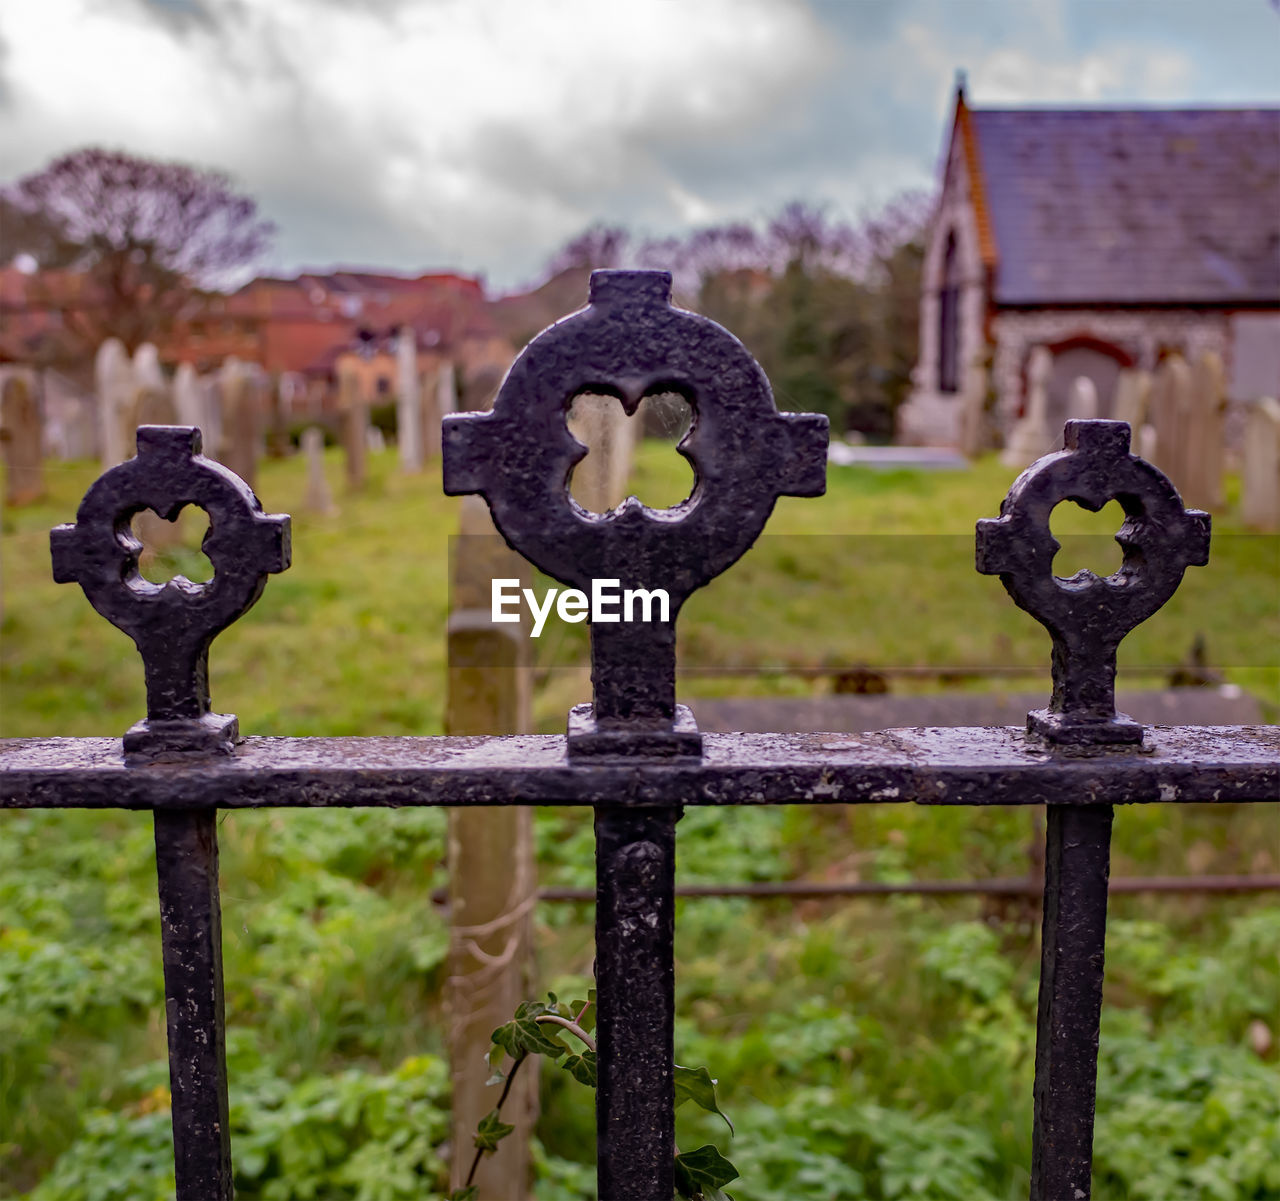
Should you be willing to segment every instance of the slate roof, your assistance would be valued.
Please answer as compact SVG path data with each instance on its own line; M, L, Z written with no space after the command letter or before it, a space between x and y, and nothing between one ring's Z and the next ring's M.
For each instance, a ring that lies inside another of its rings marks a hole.
M1280 304L1280 109L1003 110L971 109L970 118L998 257L994 298L997 304L1020 305L1185 303L1199 305Z

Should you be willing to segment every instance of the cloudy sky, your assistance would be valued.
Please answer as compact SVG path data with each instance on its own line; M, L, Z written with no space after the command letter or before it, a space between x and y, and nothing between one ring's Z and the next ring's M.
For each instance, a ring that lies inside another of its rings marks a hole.
M594 220L620 222L654 235L727 219L756 218L799 196L851 217L906 188L931 184L956 68L967 69L972 103L1280 103L1280 14L1276 0L4 0L0 5L0 182L7 182L72 149L94 143L228 170L280 228L269 266L280 270L359 263L404 271L450 267L483 274L498 289L531 279L553 248Z

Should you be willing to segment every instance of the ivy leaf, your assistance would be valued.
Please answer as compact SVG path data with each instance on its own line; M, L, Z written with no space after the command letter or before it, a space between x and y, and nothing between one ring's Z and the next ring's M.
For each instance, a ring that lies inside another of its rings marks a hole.
M496 1108L487 1114L479 1123L474 1141L476 1148L482 1151L492 1152L496 1150L498 1143L515 1129L514 1125L507 1124L500 1121L498 1112Z
M460 1188L453 1191L449 1194L448 1201L477 1201L479 1195L477 1186L472 1185L465 1188Z
M597 1087L597 1057L596 1052L588 1050L581 1054L568 1054L560 1065L580 1082L591 1087Z
M715 1090L716 1081L710 1077L708 1069L704 1067L695 1069L674 1065L675 1104L677 1108L685 1101L691 1101L705 1110L719 1115L727 1124L731 1133L735 1133L733 1124L718 1106Z
M589 1033L594 1029L596 1022L596 1009L594 993L593 989L586 1000L579 999L571 1002L569 1015L572 1019L576 1015L581 1014L575 1020L582 1029Z
M485 1057L486 1064L491 1068L491 1074L486 1081L486 1087L502 1083L507 1077L500 1067L506 1053L503 1048L495 1044L491 1046Z
M675 1183L678 1194L689 1201L728 1201L720 1187L738 1178L739 1174L730 1161L724 1158L713 1145L707 1144L693 1151L679 1154L675 1157Z
M555 1060L569 1049L556 1038L547 1033L537 1022L535 1013L522 1004L515 1019L493 1030L492 1041L517 1060L526 1054L544 1054ZM538 1005L539 1012L545 1012L545 1008Z

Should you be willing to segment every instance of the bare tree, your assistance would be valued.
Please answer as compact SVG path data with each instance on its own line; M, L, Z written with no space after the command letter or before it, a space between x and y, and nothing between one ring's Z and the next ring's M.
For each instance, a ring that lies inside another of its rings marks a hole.
M258 216L255 200L237 192L226 174L178 163L161 162L92 147L66 155L8 188L6 200L55 229L65 248L58 262L81 274L84 285L74 297L51 287L45 303L61 308L65 326L91 347L110 335L119 337L131 351L142 342L160 336L202 291L226 285L254 264L269 244L275 227Z

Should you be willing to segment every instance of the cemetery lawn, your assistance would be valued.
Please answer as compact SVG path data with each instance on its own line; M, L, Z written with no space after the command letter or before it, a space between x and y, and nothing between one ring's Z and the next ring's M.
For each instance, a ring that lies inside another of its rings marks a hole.
M738 1135L680 1111L680 1146L714 1140L743 1173L729 1190L740 1201L1026 1197L1037 950L1037 917L1016 903L898 898L838 904L694 900L679 903L677 1059L710 1068ZM447 929L429 895L443 883L443 815L436 812L271 812L226 814L220 826L233 1134L239 1198L415 1201L444 1195L448 1094L440 1030ZM146 1201L171 1196L162 990L150 823L141 813L0 813L0 1199ZM1113 897L1100 1073L1095 1195L1102 1201L1280 1197L1280 911L1272 897ZM1047 636L972 567L973 520L994 514L1014 474L990 459L960 474L832 469L824 500L782 500L759 547L687 606L681 621L683 662L712 667L864 663L875 667L1041 665L1047 690ZM372 456L369 491L344 498L338 454L327 463L341 511L329 519L303 514L304 463L265 461L258 488L267 509L294 513L294 568L270 581L260 605L213 644L213 701L252 734L438 734L442 723L448 546L458 502L440 496L437 472L406 480L389 454ZM966 878L1024 873L1034 815L896 807L689 810L679 827L681 880ZM0 736L118 735L144 711L141 670L131 643L91 611L78 588L51 583L47 529L70 519L97 466L49 464L47 500L3 514ZM1216 516L1211 566L1189 571L1179 596L1121 649L1121 671L1178 663L1202 633L1209 661L1276 711L1280 703L1280 539L1245 535L1229 513ZM1280 804L1263 806L1132 808L1116 815L1114 875L1280 872ZM592 1198L590 1095L563 1072L544 1071L539 1201ZM584 986L591 959L588 907L544 904L540 910L539 983L564 995ZM538 723L552 731L585 689L583 628L549 625L536 650L545 681ZM587 886L592 879L590 818L560 809L539 813L536 835L543 882ZM670 503L688 492L690 473L667 444L642 447L635 491L650 504ZM1078 513L1064 529L1069 566L1115 567L1114 518ZM824 689L824 682L690 679L684 695ZM194 576L196 551L173 559Z

